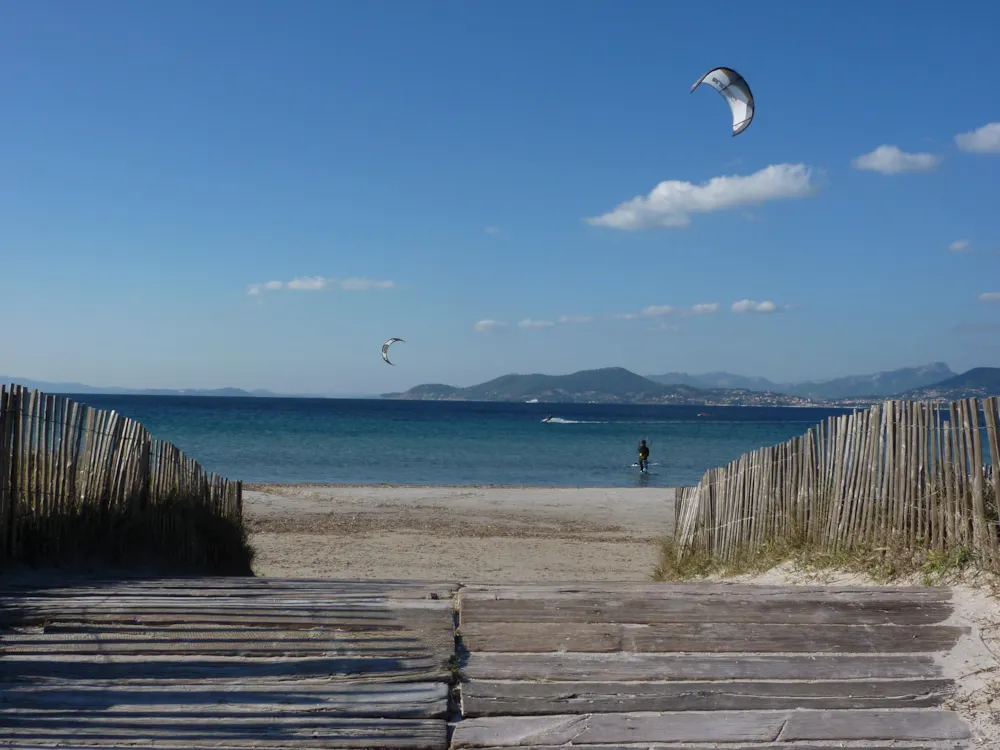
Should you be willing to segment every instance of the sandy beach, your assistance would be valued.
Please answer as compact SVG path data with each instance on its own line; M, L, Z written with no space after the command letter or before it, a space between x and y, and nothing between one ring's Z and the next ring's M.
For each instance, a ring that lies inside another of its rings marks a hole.
M658 559L659 541L672 532L675 491L671 488L564 488L288 485L246 485L243 505L257 553L255 574L270 577L376 578L501 582L561 580L648 580Z

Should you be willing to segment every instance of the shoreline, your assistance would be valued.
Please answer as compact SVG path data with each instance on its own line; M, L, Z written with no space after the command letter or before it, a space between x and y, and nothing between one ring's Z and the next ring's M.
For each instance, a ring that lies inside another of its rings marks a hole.
M442 580L539 581L570 580L649 580L657 563L662 540L673 532L675 487L566 487L401 485L267 484L244 484L244 513L257 554L255 574L267 577L358 578Z

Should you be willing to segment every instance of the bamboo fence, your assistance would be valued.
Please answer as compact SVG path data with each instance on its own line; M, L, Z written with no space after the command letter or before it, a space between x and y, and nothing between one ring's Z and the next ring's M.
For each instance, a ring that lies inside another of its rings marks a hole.
M242 528L242 482L206 473L196 461L185 456L175 445L151 437L142 425L113 411L104 411L14 384L0 388L0 563L42 551L56 557L62 548L74 547L74 533L82 533L84 522L107 527L123 518L141 522L143 531L151 545L169 550L172 558L187 562L203 562L213 551L183 538L185 528L204 523L206 516Z
M684 489L678 494L674 533L678 558L704 554L728 562L754 554L766 544L790 540L820 550L874 549L889 544L901 549L946 553L967 552L987 567L1000 571L997 499L1000 495L1000 421L996 396L980 401L974 398L942 404L890 400L866 410L829 418L799 437L745 454L728 465L707 471L698 486Z

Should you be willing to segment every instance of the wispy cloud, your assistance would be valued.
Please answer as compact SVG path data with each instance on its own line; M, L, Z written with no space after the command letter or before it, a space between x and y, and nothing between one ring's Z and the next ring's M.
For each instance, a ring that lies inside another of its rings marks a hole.
M704 315L716 313L719 309L719 303L698 303L689 308L679 307L668 305L648 305L638 312L618 313L610 315L611 319L632 320L643 318L685 317L693 315Z
M759 302L748 299L743 299L732 304L731 309L733 313L773 313L779 310L778 306L774 302L767 300Z
M675 314L677 311L673 306L667 305L652 305L650 306L646 306L641 312L642 317L663 317Z
M556 324L552 321L544 320L533 320L529 318L524 318L517 323L518 328L534 330L553 327Z
M855 158L852 162L852 166L856 169L877 172L886 175L917 172L927 172L935 170L942 161L942 157L929 153L906 153L894 145L881 145L873 151Z
M952 252L963 252L970 249L970 244L969 240L965 239L961 239L953 242L948 245L948 250Z
M747 176L719 176L700 184L675 180L660 182L647 196L636 196L603 215L585 219L589 224L623 230L638 230L659 227L681 227L690 224L692 214L716 212L743 206L758 205L770 201L809 197L817 191L811 168L803 164L774 164Z
M496 226L489 226L484 230L488 234L495 235L501 232L500 228Z
M382 280L371 280L359 278L351 278L340 280L319 276L303 276L287 281L271 281L260 283L250 284L247 289L247 295L257 295L265 291L274 291L283 289L297 291L318 291L326 289L340 289L346 291L366 291L378 289L389 289L395 286L394 281Z
M983 154L1000 154L1000 122L994 122L982 126L972 131L959 134L955 136L955 143L960 150L970 153Z
M978 295L978 300L985 302L1000 302L1000 292L989 292Z
M594 320L593 316L579 315L561 315L557 320L558 323L563 324L582 324L591 322Z
M508 323L491 319L483 319L474 324L474 330L481 332L489 332L508 328Z

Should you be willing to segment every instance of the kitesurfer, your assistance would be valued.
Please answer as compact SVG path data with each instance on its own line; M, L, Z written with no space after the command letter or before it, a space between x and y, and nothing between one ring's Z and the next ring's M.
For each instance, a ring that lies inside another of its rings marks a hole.
M639 461L639 468L642 473L646 473L648 470L649 449L645 439L641 439L638 449Z

